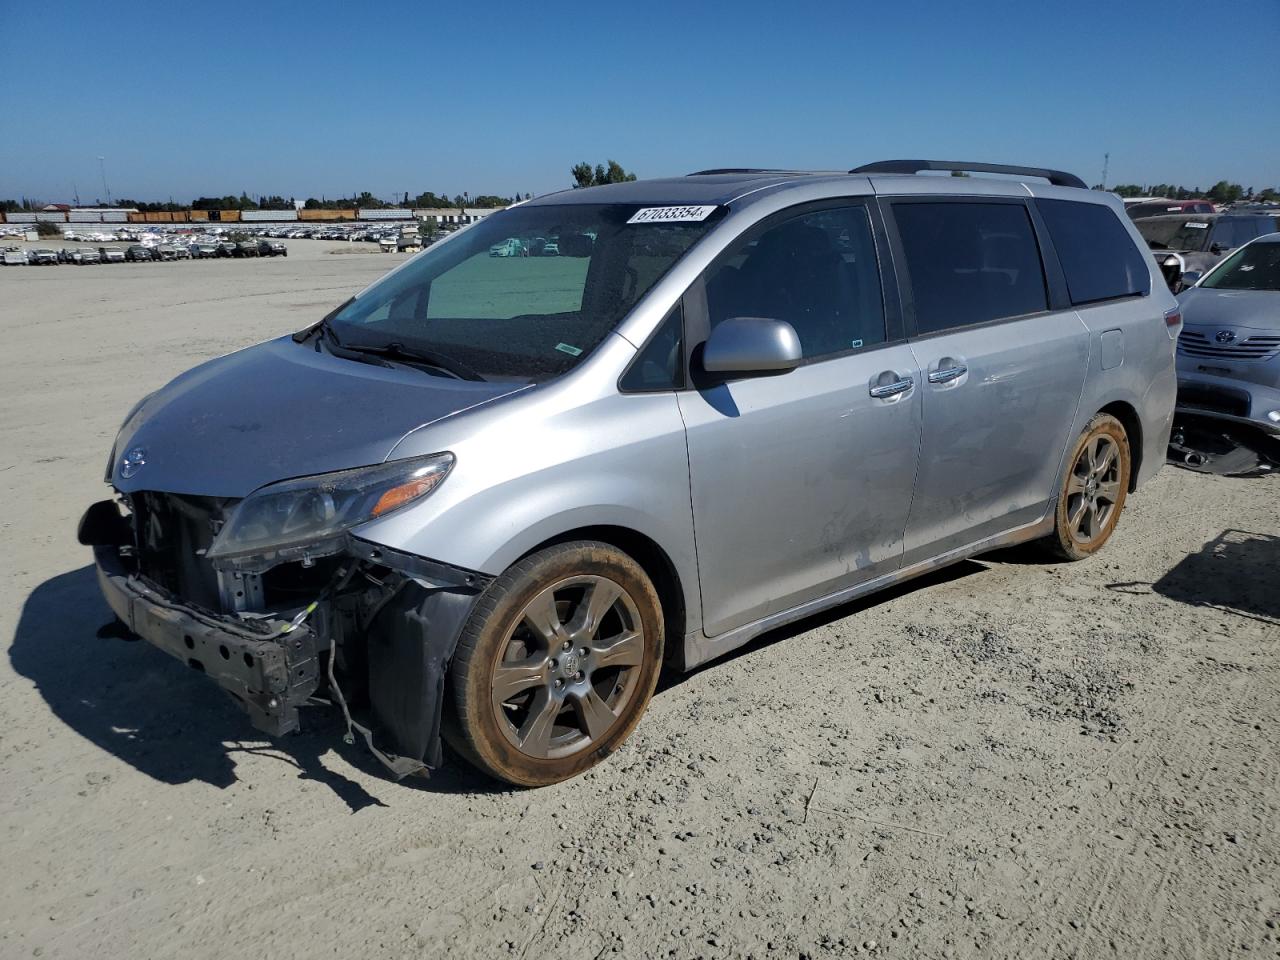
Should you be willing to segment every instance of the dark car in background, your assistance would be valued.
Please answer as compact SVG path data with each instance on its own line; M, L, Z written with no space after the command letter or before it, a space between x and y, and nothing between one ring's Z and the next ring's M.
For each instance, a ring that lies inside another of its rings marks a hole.
M233 256L238 257L254 257L259 256L259 249L257 241L244 240L235 243L233 249Z
M138 244L133 244L128 247L125 252L125 260L133 262L150 262L153 258L152 250L144 245Z
M1190 200L1153 200L1129 205L1125 209L1126 214L1132 219L1139 219L1170 214L1212 214L1216 212L1214 204L1206 199L1194 199Z
M1280 231L1280 215L1251 214L1180 214L1143 218L1134 224L1152 251L1157 254L1175 254L1181 262L1181 272L1195 275L1186 282L1193 282L1228 253L1260 236Z

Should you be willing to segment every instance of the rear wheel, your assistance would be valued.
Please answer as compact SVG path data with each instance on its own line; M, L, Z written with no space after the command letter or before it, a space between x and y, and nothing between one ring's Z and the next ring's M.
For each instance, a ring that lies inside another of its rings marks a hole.
M573 777L604 759L633 731L652 695L662 662L663 615L655 589L639 564L617 549L602 543L583 541L549 547L516 563L483 593L460 639L450 673L457 728L450 742L471 761L496 778L522 786L544 785Z
M1068 469L1058 496L1054 532L1042 541L1049 552L1058 559L1081 560L1098 551L1109 539L1117 524L1126 499L1130 479L1131 457L1127 434L1119 420L1109 414L1098 414L1089 423L1071 450Z

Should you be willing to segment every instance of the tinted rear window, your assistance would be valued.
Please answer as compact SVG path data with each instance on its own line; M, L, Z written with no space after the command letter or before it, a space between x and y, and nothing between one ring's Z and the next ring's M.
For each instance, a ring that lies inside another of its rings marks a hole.
M1065 276L1072 305L1080 305L1127 296L1144 295L1150 293L1150 275L1145 256L1135 244L1114 211L1103 205L1070 201L1041 199L1036 204L1047 227Z
M897 202L893 208L908 267L918 335L995 320L1047 310L1046 286L1039 251L1029 214L1022 203L958 202Z

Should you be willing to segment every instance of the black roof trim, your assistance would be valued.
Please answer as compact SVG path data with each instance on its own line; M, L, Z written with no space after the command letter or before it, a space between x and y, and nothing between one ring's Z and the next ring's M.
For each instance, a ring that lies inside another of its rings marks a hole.
M1085 182L1075 175L1054 169L989 163L930 160L887 160L863 165L850 170L849 174L913 174L923 171L951 171L1028 176L1046 179L1053 185L1087 189Z
M803 174L809 171L763 168L712 168L691 173L686 176L701 176L747 174Z

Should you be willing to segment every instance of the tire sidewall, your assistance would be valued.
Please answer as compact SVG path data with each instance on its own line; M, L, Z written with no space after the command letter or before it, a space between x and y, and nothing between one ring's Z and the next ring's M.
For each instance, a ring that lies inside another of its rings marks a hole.
M616 548L594 542L575 542L548 548L517 562L482 594L459 642L468 649L465 664L450 673L457 718L469 758L494 776L520 786L538 786L566 780L594 766L616 750L636 727L655 689L662 663L664 626L661 604L651 581L636 562ZM625 589L637 606L645 639L645 656L629 700L618 723L598 745L568 757L549 759L532 758L520 752L505 736L491 706L491 678L495 664L503 655L513 622L536 595L554 583L580 575L605 576Z

